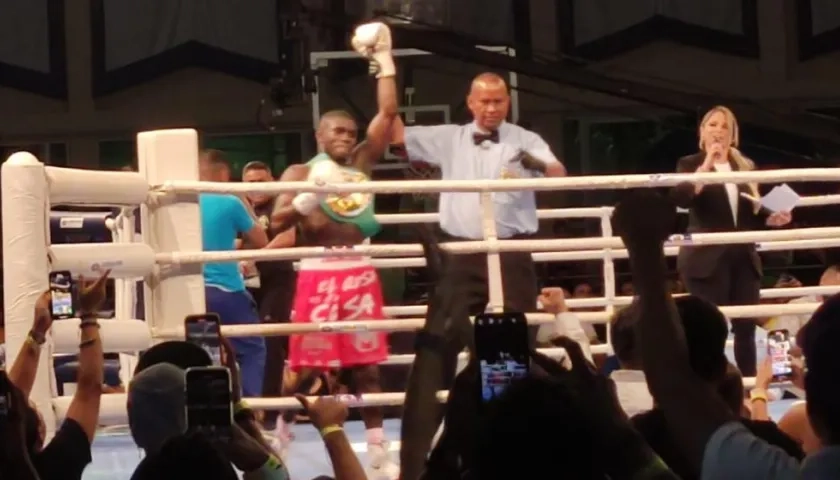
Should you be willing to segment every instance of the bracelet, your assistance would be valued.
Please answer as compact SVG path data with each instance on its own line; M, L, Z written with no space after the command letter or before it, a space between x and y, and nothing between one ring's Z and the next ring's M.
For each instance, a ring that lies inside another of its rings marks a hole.
M46 335L39 335L34 332L30 330L25 340L25 342L30 344L35 347L39 348L45 343L46 339Z
M324 438L328 435L334 433L339 432L343 432L343 428L341 426L337 425L330 425L321 429L320 432L321 437Z
M238 401L234 406L234 415L237 415L243 412L243 411L250 410L250 406L243 400Z
M750 391L750 402L752 403L758 401L762 401L768 404L768 399L767 392L762 389L755 389L755 388Z
M289 475L287 470L283 463L273 455L269 455L268 459L257 471L261 473L264 480L289 480Z
M101 326L102 325L98 324L98 320L94 318L95 319L82 319L79 325L80 328L93 327L100 328Z
M84 341L79 344L79 348L82 349L91 346L95 344L97 340L95 339L89 339Z

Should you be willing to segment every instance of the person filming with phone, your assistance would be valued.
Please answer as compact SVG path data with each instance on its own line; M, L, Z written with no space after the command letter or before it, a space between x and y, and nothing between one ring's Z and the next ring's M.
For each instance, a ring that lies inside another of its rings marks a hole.
M110 271L105 271L95 282L87 283L82 279L78 282L77 297L67 301L66 293L73 291L69 273L64 273L64 282L51 281L51 289L40 296L36 302L32 327L14 361L8 375L17 403L13 408L22 414L24 445L34 469L40 479L81 480L84 469L91 461L91 446L97 428L104 375L104 353L99 334L98 313L106 298L106 285ZM22 406L21 402L29 397L34 384L42 349L55 318L79 318L80 338L78 361L77 388L63 422L50 442L44 446L46 428L36 409L30 405ZM0 464L0 473L5 471Z
M754 244L686 246L680 248L677 263L680 274L689 293L702 298L718 306L729 305L753 305L759 303L762 272L762 265ZM671 192L673 200L678 206L689 210L688 233L746 231L787 225L791 220L790 212L768 212L756 203L760 195L756 184L738 184L734 183L707 185L686 182L675 187ZM740 152L738 123L732 111L723 106L716 106L706 113L699 126L699 142L700 152L680 158L677 165L677 173L696 173L747 171L756 169L754 163ZM734 349L737 366L745 376L754 376L756 371L756 359L755 342L756 320L751 318L732 318L732 330L735 344Z

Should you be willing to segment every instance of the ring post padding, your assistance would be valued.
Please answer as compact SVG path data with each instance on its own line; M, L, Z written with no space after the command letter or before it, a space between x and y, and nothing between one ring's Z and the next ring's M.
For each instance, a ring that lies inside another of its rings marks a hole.
M49 189L45 166L29 152L18 152L11 155L2 166L0 194L2 198L2 219L4 287L6 354L7 362L12 363L22 347L32 325L35 304L40 295L49 289L48 230ZM49 437L55 432L56 424L51 401L55 391L53 387L55 383L51 352L52 340L48 334L47 342L42 349L35 381L30 397L43 416Z
M206 311L202 263L190 264L169 264L155 272L145 284L145 306L146 320L151 328L180 328L183 339L183 320L188 315ZM152 185L160 184L167 180L198 181L198 133L192 129L176 129L144 132L137 135L138 158L140 171ZM202 250L200 213L197 194L178 194L174 200L165 198L153 205L141 205L141 222L144 242L157 252L168 252L188 250Z

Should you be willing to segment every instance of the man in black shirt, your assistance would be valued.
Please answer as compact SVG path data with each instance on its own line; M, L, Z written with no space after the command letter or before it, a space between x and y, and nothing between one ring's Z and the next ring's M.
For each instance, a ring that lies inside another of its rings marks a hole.
M259 304L260 315L264 323L288 322L291 314L296 279L292 261L269 261L256 263L260 281ZM281 395L283 371L288 343L288 336L271 336L266 338L267 351L263 393L267 397L277 397ZM270 230L269 221L274 204L274 196L262 194L248 194L247 198L254 210L258 223L265 228L270 241L266 248L287 248L295 246L295 230L291 229L283 232L274 232ZM242 176L243 182L266 182L275 181L270 168L264 162L254 161L244 165ZM265 419L266 425L272 425L276 419L277 412L268 412Z

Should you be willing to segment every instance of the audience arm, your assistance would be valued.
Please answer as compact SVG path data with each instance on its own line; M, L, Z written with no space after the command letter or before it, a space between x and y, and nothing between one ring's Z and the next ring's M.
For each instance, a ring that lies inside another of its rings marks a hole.
M631 272L639 304L638 318L635 327L638 348L649 389L657 404L665 414L670 430L690 461L699 472L706 446L712 435L723 425L735 419L734 415L714 389L696 376L690 366L684 331L667 284L667 265L663 247L670 230L670 223L676 215L674 205L653 192L646 191L630 196L618 206L614 214L614 222L629 252Z
M41 351L41 347L45 340L52 323L50 308L51 297L49 292L44 292L38 299L35 304L32 327L26 338L22 347L14 361L8 374L10 381L22 391L25 397L29 398L36 378Z
M82 316L78 374L77 379L77 388L68 410L67 417L75 421L81 426L88 438L92 443L98 424L102 387L104 380L104 354L97 321L95 316L89 314Z

